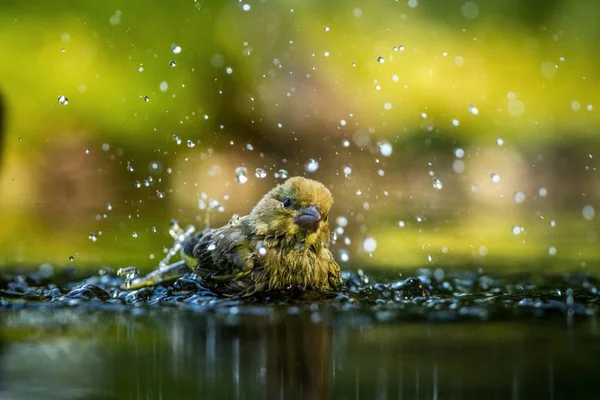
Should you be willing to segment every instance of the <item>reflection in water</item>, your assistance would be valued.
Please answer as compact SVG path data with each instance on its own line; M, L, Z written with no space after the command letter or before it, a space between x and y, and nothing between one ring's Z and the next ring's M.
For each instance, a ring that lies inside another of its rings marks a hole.
M0 399L144 399L175 398L286 399L523 399L598 398L595 389L600 367L596 361L600 355L600 345L594 317L566 324L564 319L524 322L491 322L374 324L358 314L340 312L326 306L308 307L248 306L242 314L235 306L224 312L197 312L171 307L150 310L140 308L125 312L96 311L71 309L4 311L1 358Z

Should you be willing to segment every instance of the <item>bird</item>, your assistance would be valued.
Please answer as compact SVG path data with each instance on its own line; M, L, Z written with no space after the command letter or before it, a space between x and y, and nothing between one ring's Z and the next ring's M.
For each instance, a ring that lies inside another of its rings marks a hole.
M334 291L343 285L341 270L330 250L330 234L328 218L333 202L332 193L320 182L302 177L291 177L271 190L256 204L248 215L242 217L234 216L225 226L214 229L206 229L187 239L182 246L183 260L200 278L203 286L220 295L246 297L265 292L296 288L307 288L325 292Z

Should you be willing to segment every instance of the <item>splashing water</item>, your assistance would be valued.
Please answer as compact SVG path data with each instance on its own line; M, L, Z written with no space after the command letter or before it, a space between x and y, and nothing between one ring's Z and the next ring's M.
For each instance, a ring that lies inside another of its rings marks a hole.
M260 179L263 179L267 177L267 172L262 168L256 168L255 171L255 176Z
M306 165L305 168L307 172L312 173L316 172L319 168L319 164L316 160L311 158Z
M182 52L182 48L179 44L175 43L173 43L171 47L172 53L175 54L180 54Z
M237 167L235 171L235 178L237 183L241 184L245 184L248 180L248 171L246 167Z

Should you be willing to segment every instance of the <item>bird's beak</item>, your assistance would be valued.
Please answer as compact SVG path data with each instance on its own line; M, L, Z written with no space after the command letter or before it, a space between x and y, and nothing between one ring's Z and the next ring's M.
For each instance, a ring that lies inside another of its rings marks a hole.
M316 206L312 205L299 209L298 213L294 221L297 225L306 230L311 231L316 231L318 228L322 217L320 212Z

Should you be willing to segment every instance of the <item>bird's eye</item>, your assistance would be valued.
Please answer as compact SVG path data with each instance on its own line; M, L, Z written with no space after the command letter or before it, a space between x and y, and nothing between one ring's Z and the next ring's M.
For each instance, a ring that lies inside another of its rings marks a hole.
M290 207L293 203L293 202L290 198L286 198L282 203L283 207Z

